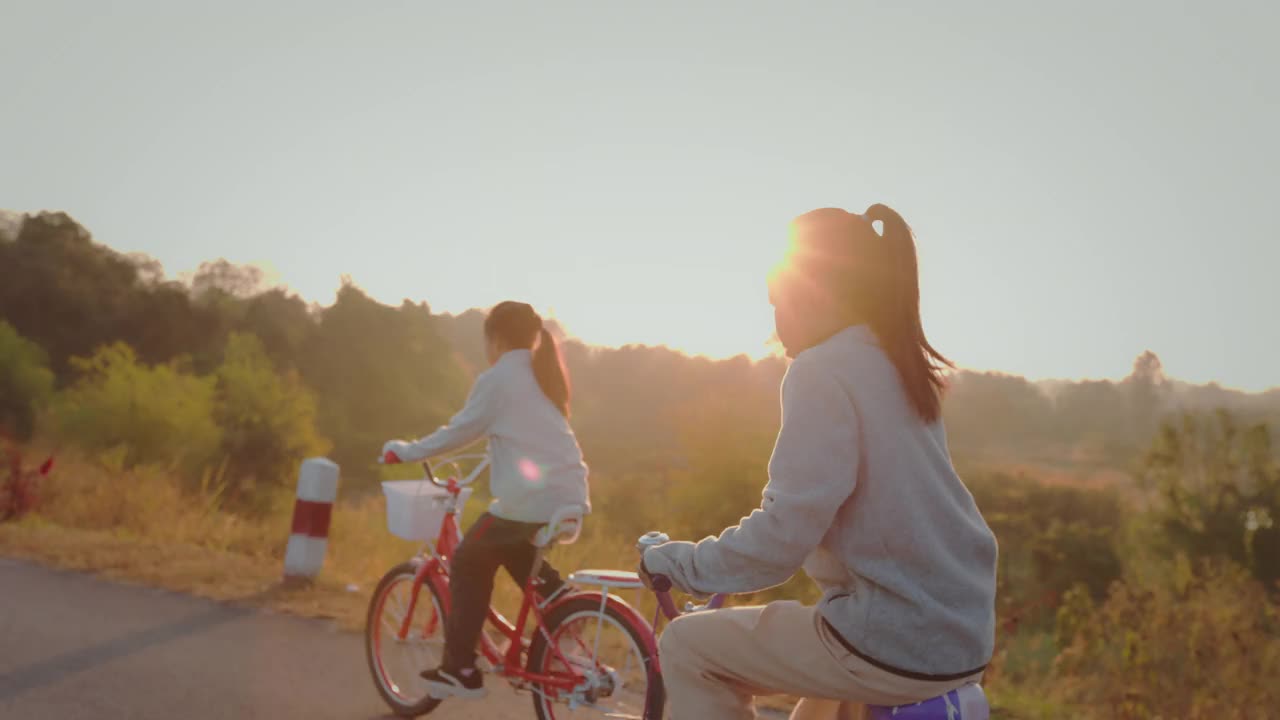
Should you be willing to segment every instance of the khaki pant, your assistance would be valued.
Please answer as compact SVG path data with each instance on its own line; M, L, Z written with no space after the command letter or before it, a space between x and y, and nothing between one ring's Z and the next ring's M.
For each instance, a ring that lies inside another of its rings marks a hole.
M793 601L783 601L760 607L731 608L688 615L673 621L660 638L660 660L667 693L671 720L742 720L754 718L753 696L787 694L804 698L791 713L791 720L859 720L865 717L865 704L894 705L918 702L981 679L981 673L960 680L934 681L908 679L880 669L850 653L828 630L816 610Z

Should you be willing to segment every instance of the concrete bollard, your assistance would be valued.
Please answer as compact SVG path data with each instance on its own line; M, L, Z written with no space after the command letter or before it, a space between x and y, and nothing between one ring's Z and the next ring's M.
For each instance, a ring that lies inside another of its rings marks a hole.
M313 579L319 572L323 564L333 504L336 498L339 475L339 466L325 458L309 458L302 463L300 471L290 537L287 545L284 562L284 573L286 581L305 581Z

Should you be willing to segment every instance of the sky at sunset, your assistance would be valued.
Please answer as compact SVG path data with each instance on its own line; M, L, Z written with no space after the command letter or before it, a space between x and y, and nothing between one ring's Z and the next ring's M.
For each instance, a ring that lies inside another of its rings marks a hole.
M113 249L151 254L174 276L214 257L259 264L308 299L329 303L344 274L381 301L426 300L438 311L458 311L511 298L529 301L587 342L661 344L708 355L765 354L772 321L763 278L784 248L788 220L814 207L890 204L915 227L920 252L925 326L935 344L962 365L1044 378L1121 377L1144 348L1158 352L1173 377L1257 390L1279 385L1280 225L1274 208L1280 162L1280 4L1077 3L343 2L45 2L6 2L0 14L4 110L0 114L0 208L66 210Z

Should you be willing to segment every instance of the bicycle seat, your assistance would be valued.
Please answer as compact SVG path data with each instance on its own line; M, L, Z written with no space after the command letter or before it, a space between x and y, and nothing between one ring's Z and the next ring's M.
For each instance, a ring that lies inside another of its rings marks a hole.
M580 535L584 513L584 508L580 505L568 505L558 509L547 524L537 532L532 540L532 544L540 548L546 548L557 542L561 544L570 544L576 541Z
M975 683L966 685L939 696L918 703L896 706L868 706L870 720L989 720L989 706L981 686Z

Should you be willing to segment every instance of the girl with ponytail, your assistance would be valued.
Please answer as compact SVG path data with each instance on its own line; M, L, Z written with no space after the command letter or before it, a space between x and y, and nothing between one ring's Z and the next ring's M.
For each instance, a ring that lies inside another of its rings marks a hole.
M859 215L838 209L817 209L794 220L786 260L769 276L769 292L778 336L792 362L782 383L782 417L761 505L736 525L698 542L671 542L645 551L641 576L661 575L689 594L749 593L780 585L802 568L820 587L823 600L814 607L790 601L686 615L674 621L661 637L660 654L672 718L752 719L754 694L781 693L804 697L791 718L862 717L863 705L898 706L946 696L947 717L987 717L985 700L978 683L994 649L996 540L952 465L941 419L941 394L949 361L928 342L921 325L916 247L911 230L898 212L877 203Z
M483 697L482 674L475 667L476 649L489 605L497 568L504 565L518 584L525 585L535 560L534 535L564 506L577 505L589 512L587 468L569 422L570 384L556 341L530 304L507 301L495 306L485 319L484 332L489 369L478 376L464 408L443 427L415 442L392 440L383 447L384 460L395 462L416 461L446 453L487 437L490 460L490 488L493 500L489 508L466 533L450 564L453 609L447 618L442 666L423 671L431 697ZM544 560L540 565L538 588L545 604L567 590L558 572Z

